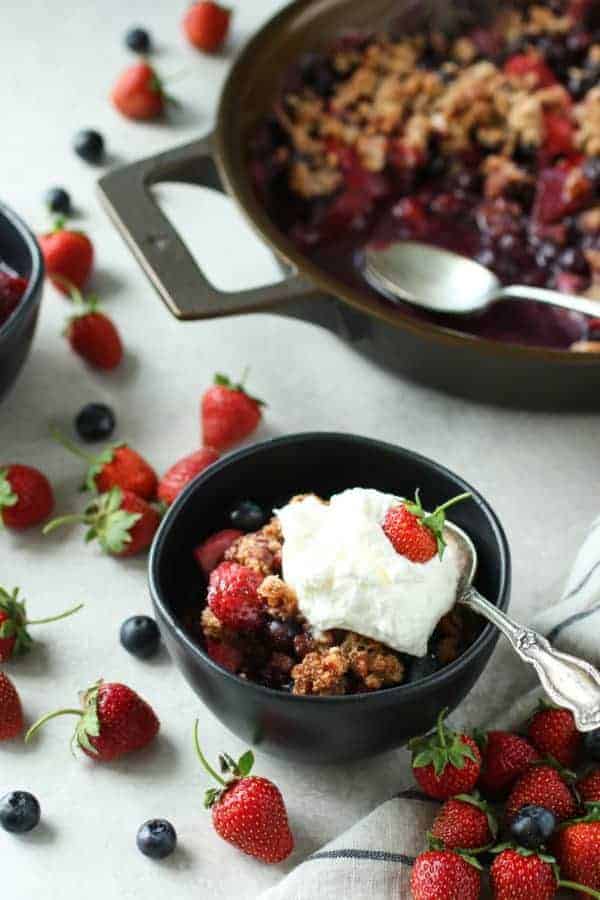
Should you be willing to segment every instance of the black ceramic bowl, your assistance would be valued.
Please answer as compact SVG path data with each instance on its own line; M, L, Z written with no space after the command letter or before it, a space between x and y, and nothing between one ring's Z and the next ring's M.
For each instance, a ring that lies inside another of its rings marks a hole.
M410 737L429 731L443 707L454 708L463 700L482 672L494 648L499 633L487 624L467 651L453 663L421 681L372 693L333 697L308 697L294 696L245 681L216 665L181 625L178 611L197 602L199 615L203 604L201 580L191 549L211 533L228 526L228 512L240 499L251 498L267 507L286 502L294 494L313 491L325 497L347 488L361 486L407 496L420 486L424 504L432 507L467 489L473 493L474 500L452 509L452 519L473 537L479 556L478 589L504 610L509 602L510 557L505 535L491 507L472 487L442 466L408 450L358 436L326 433L310 433L290 436L259 444L224 458L194 480L172 506L161 525L149 556L150 585L157 619L168 650L193 689L215 715L234 733L268 753L309 762L337 762L369 756L404 745Z
M21 219L5 206L0 203L0 259L20 275L27 278L29 282L27 289L19 304L12 314L0 328L0 399L16 378L28 354L35 329L42 294L43 276L44 269L41 251L34 236Z

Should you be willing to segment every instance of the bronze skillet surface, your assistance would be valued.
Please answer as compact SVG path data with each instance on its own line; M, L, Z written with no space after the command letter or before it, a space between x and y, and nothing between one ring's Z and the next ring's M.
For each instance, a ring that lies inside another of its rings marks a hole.
M349 287L308 260L274 225L255 196L244 157L251 132L272 105L289 62L303 52L326 44L344 28L373 29L386 23L404 8L414 25L420 25L413 10L441 15L449 6L439 0L424 0L415 6L413 0L297 0L271 19L248 43L233 66L221 96L214 134L108 173L99 180L99 191L106 209L170 311L180 319L191 320L259 311L275 310L325 324L352 341L356 349L376 359L380 364L418 380L480 401L522 406L560 408L597 407L600 390L600 353L581 353L491 341L410 317L400 309ZM285 277L275 285L235 292L221 292L211 285L150 193L153 185L166 181L191 183L228 191L280 261Z

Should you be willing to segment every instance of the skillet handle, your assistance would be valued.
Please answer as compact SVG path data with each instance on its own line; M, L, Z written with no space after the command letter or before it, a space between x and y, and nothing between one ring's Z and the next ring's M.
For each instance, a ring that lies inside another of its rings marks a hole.
M218 317L263 310L279 303L314 294L314 289L290 268L282 281L268 286L232 292L222 292L210 283L198 266L176 230L154 200L149 189L152 185L165 181L192 183L223 190L215 167L213 137L210 135L189 144L117 169L104 175L98 182L99 193L104 206L144 271L169 309L177 318L187 320Z

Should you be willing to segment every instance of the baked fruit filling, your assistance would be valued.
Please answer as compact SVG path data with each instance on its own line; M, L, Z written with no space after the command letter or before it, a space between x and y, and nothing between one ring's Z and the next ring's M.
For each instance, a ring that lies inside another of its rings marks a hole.
M259 126L250 151L250 165L257 193L276 223L310 259L350 285L371 293L361 273L364 247L407 239L420 240L462 253L489 266L502 281L548 287L600 299L600 7L595 0L550 0L508 4L491 23L449 35L435 32L406 35L405 22L395 35L346 34L323 52L306 54L290 71L271 116ZM460 329L500 340L586 350L581 341L600 337L600 324L574 314L533 304L509 303L460 323ZM455 320L436 317L440 323L457 328ZM407 315L431 316L406 308Z
M421 505L372 491L352 488L326 502L313 495L296 497L257 531L238 535L230 530L211 535L194 554L208 581L200 613L197 606L188 612L184 622L214 662L245 679L298 695L342 695L378 690L422 679L454 661L473 641L479 629L467 611L456 605L455 559L440 541L444 522L444 510L426 514ZM346 627L322 627L328 620L340 623L361 622L370 635L389 635L389 643ZM361 508L371 519L370 531L365 530L366 516L352 515ZM355 548L360 542L366 548L357 564ZM348 521L348 535L340 535L339 522ZM320 504L323 515L320 523L314 512Z
M0 327L5 323L17 307L27 287L28 283L26 279L19 276L0 261Z

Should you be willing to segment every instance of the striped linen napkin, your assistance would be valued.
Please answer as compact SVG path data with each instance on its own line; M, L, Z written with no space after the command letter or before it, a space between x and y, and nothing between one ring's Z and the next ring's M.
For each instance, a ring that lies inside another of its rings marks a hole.
M415 858L424 848L424 838L439 807L438 803L426 797L412 786L402 791L299 865L276 886L262 894L260 900L362 900L407 900L411 897L410 880L411 868ZM560 601L543 611L532 624L551 639L559 649L584 657L600 668L600 517L593 524L572 568ZM522 725L536 705L541 691L536 689L516 699L507 718L502 721L482 722L481 727L511 728Z

